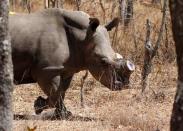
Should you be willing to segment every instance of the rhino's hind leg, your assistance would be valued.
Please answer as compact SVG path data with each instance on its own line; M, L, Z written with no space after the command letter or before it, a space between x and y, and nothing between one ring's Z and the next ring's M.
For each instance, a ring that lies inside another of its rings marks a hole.
M34 105L35 112L38 116L39 113L40 115L42 111L51 107L55 107L56 108L54 112L55 113L50 114L52 113L48 114L50 113L46 113L46 116L42 116L45 118L45 117L50 118L63 119L67 119L70 115L71 117L72 113L66 109L65 105L64 105L63 101L56 101L58 102L54 105L56 106L53 106L53 101L52 104L49 104L49 102L48 98L46 99L41 96L40 96L35 100Z
M72 113L66 109L65 104L64 106L63 99L61 98L59 98L55 104L55 99L53 103L53 99L49 99L49 98L46 99L41 96L40 96L35 100L34 105L35 112L37 115L41 114L42 111L49 108L56 108L53 114L46 113L46 116L42 116L45 118L45 117L49 118L62 119L67 119L70 115L71 117Z
M41 77L38 82L38 83L44 92L48 97L49 98L45 99L42 97L41 96L37 98L34 105L36 114L40 114L44 109L51 108L56 108L53 114L52 115L53 118L60 119L67 119L71 114L71 112L67 110L64 104L64 101L65 93L69 86L72 79L72 75L71 77L63 78L59 76L55 76L51 81L47 79L45 84L45 78L44 81ZM48 113L47 115L49 116Z
M57 104L56 102L54 106L53 106L53 102L51 105L49 105L49 101L48 98L46 99L40 96L35 100L34 104L35 112L37 115L40 114L42 115L40 116L44 119L68 119L70 115L71 117L72 115L72 113L66 109L65 105L64 105L63 101L57 101ZM51 108L50 106L55 107L53 108L55 108L54 112L50 111L52 112L49 112L41 114L42 111L46 109Z

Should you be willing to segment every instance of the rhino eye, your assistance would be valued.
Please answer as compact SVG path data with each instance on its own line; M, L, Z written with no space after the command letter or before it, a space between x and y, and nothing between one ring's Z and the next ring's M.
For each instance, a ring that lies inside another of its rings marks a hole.
M102 65L106 65L107 64L105 60L102 60L101 63Z
M106 66L108 66L109 65L105 58L104 57L101 61L101 65Z

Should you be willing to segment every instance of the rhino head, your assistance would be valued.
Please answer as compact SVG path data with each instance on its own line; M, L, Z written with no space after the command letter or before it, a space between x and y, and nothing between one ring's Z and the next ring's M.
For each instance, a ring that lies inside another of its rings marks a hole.
M116 18L114 19L106 25L104 26L100 25L99 20L95 18L90 18L90 20L86 35L85 42L85 61L90 72L96 80L100 81L100 83L104 85L108 88L112 90L120 90L122 89L129 84L129 79L132 72L134 71L135 67L133 63L129 61L124 59L120 54L114 52L113 48L111 46L110 40L108 32L109 31L118 24L119 20Z

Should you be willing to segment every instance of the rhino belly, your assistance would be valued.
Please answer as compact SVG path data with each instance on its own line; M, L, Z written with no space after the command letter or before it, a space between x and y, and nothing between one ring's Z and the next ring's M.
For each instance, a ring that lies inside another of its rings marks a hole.
M17 51L15 56L15 53L12 53L13 66L14 74L14 83L17 84L23 84L34 83L36 82L31 75L31 68L33 65L33 61L32 57L28 56L25 55L27 54L24 54L18 55Z

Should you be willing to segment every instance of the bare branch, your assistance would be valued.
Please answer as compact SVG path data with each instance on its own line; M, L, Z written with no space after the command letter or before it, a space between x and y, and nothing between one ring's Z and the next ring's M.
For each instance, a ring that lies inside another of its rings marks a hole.
M164 31L166 22L167 11L168 7L168 0L164 0L163 15L160 29L159 35L155 46L154 49L152 56L152 58L155 56L159 47L160 46Z
M99 0L100 5L103 12L103 18L105 23L105 16L106 12L105 14L105 8L103 4L102 0Z

